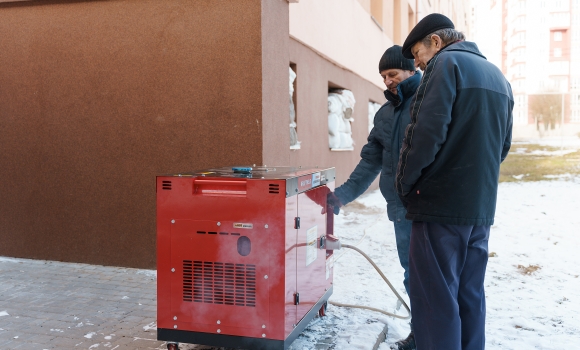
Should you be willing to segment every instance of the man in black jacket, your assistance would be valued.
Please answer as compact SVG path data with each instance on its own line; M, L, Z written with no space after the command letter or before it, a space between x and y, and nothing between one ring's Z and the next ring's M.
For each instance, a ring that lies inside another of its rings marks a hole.
M463 34L455 30L452 21L440 14L431 14L422 19L409 34L403 46L403 56L415 59L415 64L425 72L411 107L411 122L406 130L397 170L396 189L407 210L407 218L413 221L410 248L410 298L417 348L425 350L485 349L485 297L483 284L488 255L488 242L490 227L494 222L500 163L506 158L511 142L513 98L510 85L497 67L487 61L474 43L465 41Z
M395 191L394 182L404 131L410 120L410 109L411 101L421 80L421 73L416 71L412 60L403 57L401 46L395 45L385 51L379 63L379 71L387 88L384 92L387 101L375 115L374 126L369 135L367 144L361 149L361 160L349 177L347 181L328 196L329 203L334 209L335 214L339 214L339 207L352 201L364 193L380 172L379 188L387 203L387 212L389 220L393 221L399 259L400 263L404 270L404 287L409 294L408 271L409 244L412 223L405 218L406 212ZM412 330L407 338L396 343L398 350L414 350L415 346Z

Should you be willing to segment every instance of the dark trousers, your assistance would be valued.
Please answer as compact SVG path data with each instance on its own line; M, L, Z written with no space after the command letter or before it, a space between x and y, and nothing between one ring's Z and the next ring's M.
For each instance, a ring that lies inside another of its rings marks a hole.
M409 265L410 279L410 297L414 332L418 350L472 350L485 348L485 304L484 279L488 256L489 226L463 226L421 222L413 222L411 237Z
M397 208L396 215L394 222L394 228L398 255L400 263L404 270L404 278L403 283L408 296L410 295L409 284L409 250L412 225L412 221L405 219L406 210L402 207Z

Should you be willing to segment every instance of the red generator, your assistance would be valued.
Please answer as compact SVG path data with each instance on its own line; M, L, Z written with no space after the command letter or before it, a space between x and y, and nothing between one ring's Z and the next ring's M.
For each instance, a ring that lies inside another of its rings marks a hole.
M157 322L158 340L168 341L168 348L177 348L176 342L247 349L287 349L315 315L324 315L328 299L332 293L332 268L330 258L333 252L324 250L325 236L333 233L333 214L327 211L326 198L328 193L334 190L335 168L263 167L213 168L195 173L157 176Z

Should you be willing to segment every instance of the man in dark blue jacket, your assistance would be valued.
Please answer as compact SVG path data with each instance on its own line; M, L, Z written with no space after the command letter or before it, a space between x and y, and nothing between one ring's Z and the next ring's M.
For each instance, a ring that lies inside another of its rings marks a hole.
M361 159L347 181L328 196L329 204L334 207L334 211L337 215L340 207L352 201L365 192L380 172L379 186L382 194L387 202L387 211L389 220L393 221L399 258L401 265L404 269L404 283L405 289L409 294L408 269L409 246L412 221L405 219L406 211L396 194L394 185L397 166L404 131L410 120L410 112L409 107L421 79L421 73L416 71L412 60L402 56L402 47L395 45L384 52L379 64L379 71L387 88L384 93L387 101L375 115L374 126L369 135L367 144L361 149ZM410 350L415 349L412 331L407 339L397 342L398 348L402 350Z
M440 14L431 14L422 19L410 33L403 46L403 53L425 72L411 107L411 122L406 130L397 171L396 189L407 210L407 218L413 221L410 248L410 298L417 347L422 350L485 349L485 309L484 278L488 255L488 243L490 228L494 221L500 164L507 155L511 142L513 98L510 85L499 69L485 59L474 43L465 41L463 34L455 30L452 21Z

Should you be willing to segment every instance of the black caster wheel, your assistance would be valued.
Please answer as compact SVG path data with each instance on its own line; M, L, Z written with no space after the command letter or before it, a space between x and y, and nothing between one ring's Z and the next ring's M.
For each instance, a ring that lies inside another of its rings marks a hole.
M170 350L179 350L179 345L180 344L176 343L170 342L172 343L167 343L167 349Z
M319 316L322 317L326 316L327 308L328 303L326 301L321 307L319 310Z

